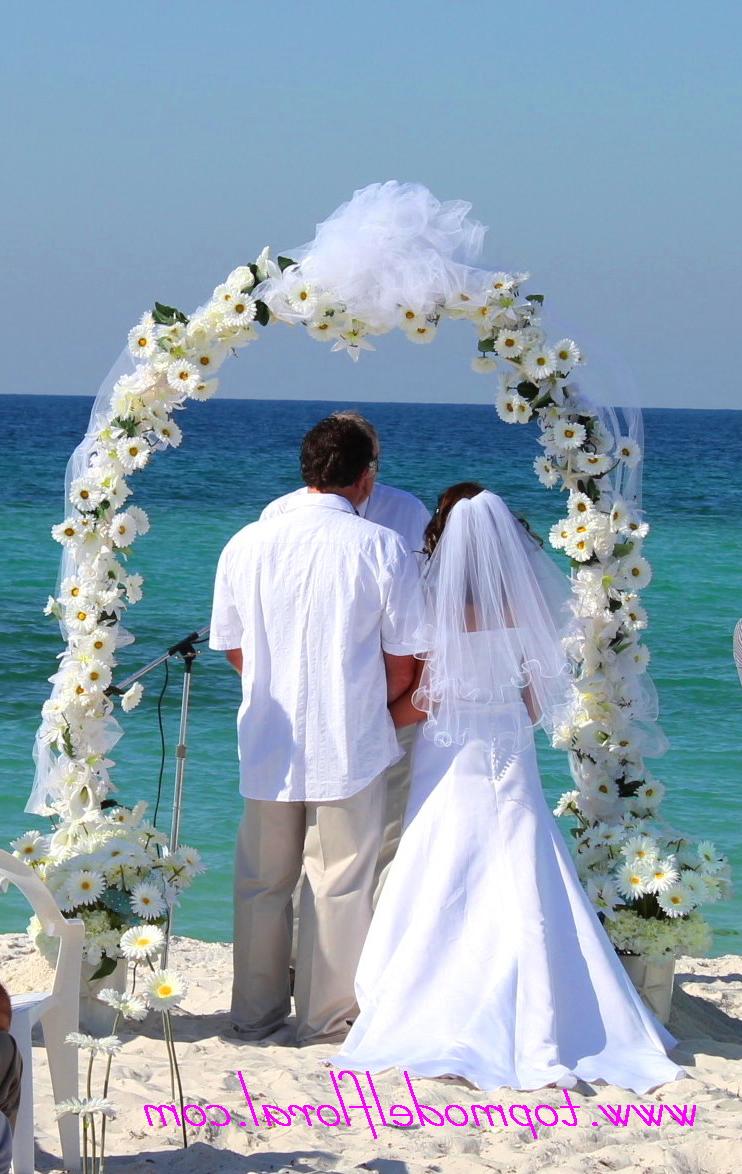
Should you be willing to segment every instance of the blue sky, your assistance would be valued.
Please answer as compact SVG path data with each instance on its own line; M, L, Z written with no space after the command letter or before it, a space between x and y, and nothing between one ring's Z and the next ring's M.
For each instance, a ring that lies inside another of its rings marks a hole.
M266 242L283 250L312 238L314 225L365 183L393 178L424 181L441 199L468 198L478 219L489 225L484 263L530 270L532 290L545 293L555 326L629 367L643 403L662 406L740 407L738 365L730 361L737 336L741 259L736 226L741 200L739 47L742 21L736 2L536 0L520 5L444 0L257 4L238 0L62 4L43 2L6 9L0 55L5 131L0 301L6 341L0 392L95 393L132 325L155 298L192 310L231 268L253 258ZM445 334L426 349L387 335L357 366L291 330L270 331L224 372L223 395L266 397L459 400L488 398L493 386L468 370L473 338L463 323L447 323Z

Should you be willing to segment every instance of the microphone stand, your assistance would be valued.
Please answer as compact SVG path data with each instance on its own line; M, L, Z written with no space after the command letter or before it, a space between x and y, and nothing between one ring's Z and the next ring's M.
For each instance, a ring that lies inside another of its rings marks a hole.
M179 840L182 800L187 752L187 735L192 673L193 665L198 655L195 645L203 642L208 636L210 626L209 625L191 633L170 647L166 652L126 678L118 685L110 685L106 693L119 695L125 693L133 683L170 659L178 656L182 658L184 670L178 743L175 750L176 763L169 850L171 854L177 850ZM161 965L166 968L173 921L173 905L169 909L168 922Z

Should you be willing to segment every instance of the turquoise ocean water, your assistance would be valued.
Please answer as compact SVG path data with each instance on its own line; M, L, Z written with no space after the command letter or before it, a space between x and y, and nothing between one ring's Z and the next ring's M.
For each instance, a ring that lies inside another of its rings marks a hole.
M653 528L645 549L654 567L654 580L644 597L651 616L647 642L671 751L650 765L669 789L662 811L672 824L700 838L710 838L732 859L738 891L732 901L710 908L716 954L742 951L742 804L741 800L742 692L731 657L731 633L742 608L740 569L742 562L742 412L647 411L646 416L645 506ZM192 405L178 418L186 436L180 449L163 453L134 480L135 502L149 511L153 529L135 547L131 566L145 575L145 598L127 616L137 643L121 652L119 679L209 619L211 586L217 557L226 540L275 496L297 485L297 446L307 428L339 403L224 400ZM47 830L49 822L23 813L33 774L31 750L39 713L61 644L57 625L40 611L56 581L60 547L50 538L50 527L62 517L65 461L85 430L91 402L88 398L0 396L3 555L0 567L0 693L3 719L0 764L0 844L31 826ZM432 507L439 489L459 479L479 479L524 512L543 534L558 515L561 498L538 485L530 464L538 451L535 428L507 428L488 405L361 404L383 438L382 480L414 491ZM202 851L208 870L184 897L176 930L215 940L231 938L231 857L241 806L237 786L234 722L240 685L219 654L206 651L195 666L182 838ZM142 705L122 720L127 733L113 753L121 801L154 800L159 761L156 703L163 671L150 675ZM175 666L165 704L168 756L162 825L167 827L180 702L181 670ZM542 747L543 784L551 801L571 785L564 756ZM0 931L21 930L27 921L24 903L12 893L0 897Z

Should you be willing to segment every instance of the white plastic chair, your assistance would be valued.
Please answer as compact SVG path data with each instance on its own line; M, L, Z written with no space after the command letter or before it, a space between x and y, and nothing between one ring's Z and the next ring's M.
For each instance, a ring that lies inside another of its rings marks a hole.
M23 1060L21 1095L13 1142L13 1174L34 1174L34 1117L32 1051L32 1027L37 1022L41 1022L55 1102L78 1096L78 1050L65 1042L66 1034L78 1030L81 963L85 928L81 919L65 919L48 888L32 868L5 851L0 850L0 879L5 878L21 890L39 919L45 933L61 939L52 990L11 996L12 1013L11 1033L15 1038ZM66 1114L58 1123L64 1168L70 1171L80 1171L79 1119L76 1115Z

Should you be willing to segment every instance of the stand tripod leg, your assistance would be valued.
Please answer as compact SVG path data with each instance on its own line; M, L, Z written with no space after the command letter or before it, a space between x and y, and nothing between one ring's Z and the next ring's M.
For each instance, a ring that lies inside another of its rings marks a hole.
M169 850L171 854L178 850L183 789L187 751L187 734L192 668L196 653L184 653L184 674L178 744L176 748L176 766ZM162 956L162 966L166 969L173 925L174 909L170 906L164 949Z

